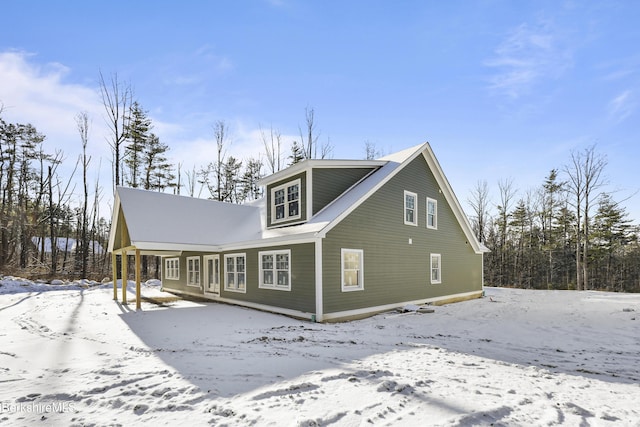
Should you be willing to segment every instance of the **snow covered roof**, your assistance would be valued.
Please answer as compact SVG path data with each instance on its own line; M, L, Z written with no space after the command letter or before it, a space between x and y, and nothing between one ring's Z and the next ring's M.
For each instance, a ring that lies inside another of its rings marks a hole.
M425 157L474 250L479 254L487 249L476 240L466 217L427 142L384 157L375 161L354 161L355 167L376 166L376 170L350 188L303 224L266 229L266 198L247 204L241 205L123 187L117 188L109 247L109 252L113 251L116 239L118 212L122 211L132 246L142 250L203 250L216 251L263 245L266 239L271 243L310 239L322 237L412 160L421 155ZM340 162L340 167L346 167L345 161L328 161L332 164ZM308 168L309 164L293 168ZM266 178L260 182L275 182ZM286 172L282 177L290 175Z

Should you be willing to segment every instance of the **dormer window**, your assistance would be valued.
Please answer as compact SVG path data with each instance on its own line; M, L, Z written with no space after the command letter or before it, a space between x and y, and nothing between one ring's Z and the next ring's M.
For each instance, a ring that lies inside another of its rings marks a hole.
M276 187L272 188L272 223L291 220L300 218L300 192L301 182L300 178Z

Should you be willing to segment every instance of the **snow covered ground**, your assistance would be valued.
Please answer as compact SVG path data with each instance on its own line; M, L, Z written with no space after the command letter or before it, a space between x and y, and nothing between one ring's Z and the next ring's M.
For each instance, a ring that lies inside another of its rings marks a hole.
M364 426L368 425L441 426L500 425L640 426L640 295L567 291L539 291L486 288L486 298L439 307L432 313L385 313L364 320L335 324L317 324L230 305L177 300L159 290L157 281L143 284L143 294L165 302L161 305L143 300L141 312L113 301L111 284L47 285L8 277L0 281L0 425L134 425L144 423L182 425ZM129 298L135 298L133 283L129 284Z

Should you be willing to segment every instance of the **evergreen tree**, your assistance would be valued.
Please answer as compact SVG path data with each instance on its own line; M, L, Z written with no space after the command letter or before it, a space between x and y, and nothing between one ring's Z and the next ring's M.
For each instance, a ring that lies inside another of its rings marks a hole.
M173 172L173 167L166 157L166 153L169 149L168 145L162 143L156 135L151 132L147 143L143 151L144 177L144 189L162 191L167 188L172 186L176 176Z
M129 174L127 178L127 184L135 188L139 187L142 183L143 166L144 162L145 152L150 141L151 137L149 133L152 127L151 120L147 117L147 113L141 107L136 100L132 105L130 111L130 118L126 130L126 137L128 144L125 148L125 163L129 169Z
M291 156L290 154L289 158L291 161L291 165L297 164L298 163L305 159L304 151L297 141L293 141L293 143L291 149Z

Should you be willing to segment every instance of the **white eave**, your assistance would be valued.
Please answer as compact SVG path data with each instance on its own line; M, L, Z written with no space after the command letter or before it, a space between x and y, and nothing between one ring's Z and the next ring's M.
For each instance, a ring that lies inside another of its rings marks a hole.
M261 179L257 183L258 186L265 186L271 183L280 181L289 177L305 171L309 171L313 169L326 168L347 168L351 169L358 168L375 168L383 166L387 162L383 160L364 160L320 159L306 159L287 168Z

